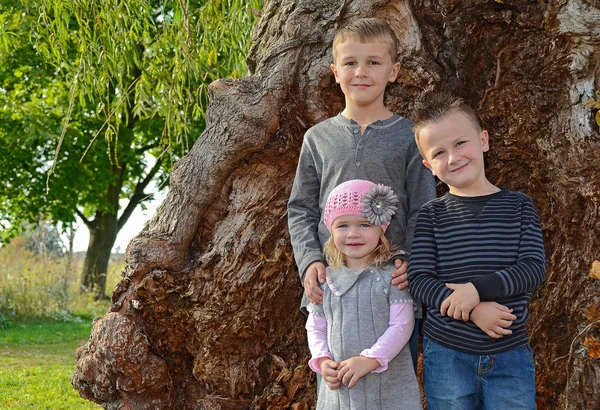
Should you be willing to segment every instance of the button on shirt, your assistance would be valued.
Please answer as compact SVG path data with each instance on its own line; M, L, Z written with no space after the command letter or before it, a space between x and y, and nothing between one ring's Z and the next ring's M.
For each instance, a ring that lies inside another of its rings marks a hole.
M322 220L323 211L328 195L338 184L353 179L362 179L390 186L399 199L398 209L386 233L391 242L406 251L410 251L414 226L421 205L436 197L433 175L423 166L414 138L411 121L396 114L388 119L369 124L361 135L360 124L339 114L318 124L306 131L301 151L297 171L288 206L288 221L292 244L301 279L309 265L316 261L323 261L322 246L330 235Z

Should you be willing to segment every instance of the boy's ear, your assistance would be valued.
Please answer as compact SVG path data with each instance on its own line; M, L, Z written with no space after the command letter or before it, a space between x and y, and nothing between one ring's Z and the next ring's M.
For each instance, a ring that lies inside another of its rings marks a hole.
M487 152L489 149L489 135L487 131L486 130L482 130L480 135L481 141L482 152Z
M433 176L437 176L436 175L432 167L428 161L424 159L423 158L422 162L424 166L430 170Z
M336 83L340 84L339 76L335 64L331 64L330 67L335 77Z
M395 82L400 68L401 67L399 62L397 62L393 64L392 71L391 73L388 81L391 82Z

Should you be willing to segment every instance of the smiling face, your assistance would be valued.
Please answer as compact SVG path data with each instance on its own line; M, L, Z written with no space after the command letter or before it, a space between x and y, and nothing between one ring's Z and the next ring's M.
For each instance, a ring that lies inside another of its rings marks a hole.
M350 215L337 218L333 223L331 231L334 243L336 247L341 253L345 255L346 262L346 266L352 269L358 269L366 267L372 262L374 257L373 252L379 244L380 238L383 234L381 227L377 225L370 225L365 217Z
M488 194L495 188L485 177L483 153L489 151L488 136L487 130L480 131L475 125L471 119L461 112L451 112L437 121L426 123L418 133L418 144L424 157L423 164L431 170L433 174L448 185L452 194L464 196L476 196Z
M380 108L383 104L383 97L387 83L395 81L400 65L392 61L389 45L382 41L372 40L364 43L353 39L349 39L336 45L335 56L335 62L331 65L336 81L340 86L346 98L346 106L364 109Z

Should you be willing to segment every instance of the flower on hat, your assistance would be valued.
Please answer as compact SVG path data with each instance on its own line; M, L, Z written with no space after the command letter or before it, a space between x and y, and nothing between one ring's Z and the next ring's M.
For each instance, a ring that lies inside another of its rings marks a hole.
M372 225L384 225L389 223L397 208L398 198L390 187L382 184L375 184L362 197L361 212Z

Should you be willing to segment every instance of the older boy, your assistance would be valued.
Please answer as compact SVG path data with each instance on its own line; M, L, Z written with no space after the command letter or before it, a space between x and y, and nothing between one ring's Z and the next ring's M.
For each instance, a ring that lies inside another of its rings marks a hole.
M393 245L399 246L402 251L401 259L408 259L416 217L422 204L435 197L434 179L421 164L421 158L415 143L411 122L387 109L384 104L384 94L387 84L395 81L400 66L397 60L396 38L390 28L380 20L373 18L356 20L338 31L334 40L332 71L345 96L345 109L339 114L314 126L306 132L299 160L297 171L288 206L288 223L295 257L306 296L315 304L322 304L322 292L318 283L325 283L325 262L321 249L330 234L323 222L323 209L328 196L334 187L347 180L363 179L390 186L399 198L399 206L386 235ZM406 262L397 259L394 283L401 289L405 287ZM416 359L416 337L411 343L411 351ZM303 311L309 300L304 296L302 305Z
M415 115L415 136L426 167L449 187L449 193L424 205L418 216L408 274L411 293L425 303L427 312L423 327L424 386L428 410L475 409L535 409L535 377L533 357L525 327L529 314L527 306L532 290L544 281L545 259L541 228L533 202L526 194L498 188L486 179L483 155L489 148L487 131L481 129L475 112L460 99L438 93L418 106Z

